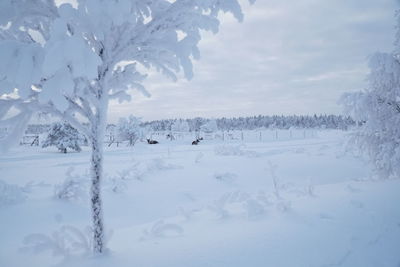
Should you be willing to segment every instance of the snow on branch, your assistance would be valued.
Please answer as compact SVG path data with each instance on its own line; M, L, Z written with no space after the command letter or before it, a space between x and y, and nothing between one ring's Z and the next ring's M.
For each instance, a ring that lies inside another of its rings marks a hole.
M400 132L398 126L400 123L400 63L397 55L388 53L377 53L371 57L369 64L370 70L368 77L368 87L362 91L344 95L341 100L347 112L354 116L354 118L362 123L359 129L354 134L351 141L359 150L366 153L380 178L398 177L400 173L400 166L398 163L400 159Z
M154 1L142 0L76 0L76 8L69 4L63 4L57 7L53 0L1 0L0 5L0 59L0 98L15 93L17 99L27 104L32 112L23 112L16 123L20 132L33 112L46 112L60 117L90 139L92 179L91 196L93 231L93 249L95 253L101 253L105 251L104 228L100 192L102 177L103 138L106 126L109 99L130 100L129 89L134 88L149 96L143 85L146 74L152 68L174 79L182 69L187 80L193 77L192 59L198 59L200 54L197 46L201 38L200 30L217 32L219 24L218 12L231 12L240 22L243 17L238 0L158 0ZM125 62L139 63L146 68L141 72L134 63L119 67ZM0 117L11 108L8 106L1 110ZM180 39L177 32L183 33L184 37Z

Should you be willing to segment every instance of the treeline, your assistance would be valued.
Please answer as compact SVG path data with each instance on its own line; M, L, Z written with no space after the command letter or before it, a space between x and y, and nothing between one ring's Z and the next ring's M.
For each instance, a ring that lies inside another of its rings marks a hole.
M281 115L265 116L260 115L258 116L244 117L211 119L198 117L190 119L170 119L149 121L140 123L140 127L153 131L172 131L177 124L188 125L188 131L198 131L205 125L213 121L215 121L218 130L222 131L241 130L251 130L263 128L276 129L287 129L291 128L310 129L335 129L346 130L350 127L354 126L356 123L351 117L339 115L297 115L285 116ZM26 134L37 134L49 132L51 124L30 124L26 130Z
M312 115L314 116L306 115L295 115L285 116L281 115L265 116L260 115L258 116L230 118L221 118L215 119L219 131L220 130L226 131L233 130L252 130L261 128L280 129L299 128L306 129L310 128L327 129L337 129L346 130L350 127L355 125L356 123L351 117L339 115ZM176 119L156 120L142 123L142 126L147 127L154 131L167 131L171 130L171 126L175 124L178 121L184 122L185 121L188 123L190 131L199 131L201 126L209 123L212 119L203 118L197 117L199 118L187 119Z

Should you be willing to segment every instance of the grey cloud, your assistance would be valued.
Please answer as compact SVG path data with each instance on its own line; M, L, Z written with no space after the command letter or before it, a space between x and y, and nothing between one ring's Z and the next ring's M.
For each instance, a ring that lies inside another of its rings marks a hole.
M245 21L239 25L230 15L223 15L220 31L217 35L205 34L200 46L201 60L194 63L194 77L192 81L180 79L176 84L158 75L153 75L144 83L153 96L148 99L135 92L133 102L121 105L111 104L110 120L130 114L141 116L147 119L204 116L210 117L267 114L285 114L340 113L341 109L336 103L339 96L346 91L360 89L365 86L365 76L367 72L367 57L376 51L389 51L393 49L395 19L394 12L398 5L397 0L304 0L300 1L278 0L258 0L254 6L244 5Z

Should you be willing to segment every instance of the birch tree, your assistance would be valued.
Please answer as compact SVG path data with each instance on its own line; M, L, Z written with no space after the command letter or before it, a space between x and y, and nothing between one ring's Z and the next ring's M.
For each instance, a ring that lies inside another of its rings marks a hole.
M120 141L125 141L125 140L129 141L129 146L134 146L136 142L140 137L143 130L140 126L140 118L135 117L131 115L127 118L120 118L117 125L117 139Z
M345 94L341 99L346 111L362 124L360 128L355 133L352 141L362 151L366 153L373 165L377 173L381 178L400 177L400 68L400 16L397 12L397 30L395 48L392 53L384 53L378 52L371 56L369 62L370 72L367 77L368 85L364 90L358 92Z
M176 81L178 72L183 71L184 76L188 79L192 78L192 59L199 59L198 44L201 38L201 31L217 32L219 24L218 16L219 12L231 12L240 22L243 18L240 4L235 0L76 0L77 7L67 4L57 6L53 0L0 0L0 114L1 126L7 126L10 134L3 138L2 149L16 139L36 111L46 112L62 118L87 137L91 148L91 204L93 231L93 249L95 253L103 253L105 248L104 236L103 212L100 187L102 179L103 157L103 138L106 125L109 101L115 99L121 102L130 100L129 89L137 89L145 95L149 95L142 83L149 71L158 71Z

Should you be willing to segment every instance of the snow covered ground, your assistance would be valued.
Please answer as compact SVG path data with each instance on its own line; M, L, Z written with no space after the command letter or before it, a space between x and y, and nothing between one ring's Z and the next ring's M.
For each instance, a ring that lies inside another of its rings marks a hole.
M105 256L94 258L87 255L90 240L87 236L87 228L90 224L88 197L88 179L89 152L59 154L55 148L19 147L6 154L0 155L0 266L9 267L47 266L184 267L210 266L219 267L266 267L379 266L400 267L400 180L374 180L370 178L370 169L362 159L356 157L342 145L346 134L335 131L324 131L304 139L244 143L204 140L197 147L182 141L162 141L159 145L138 144L134 147L106 147L105 152L105 179L103 188L104 214L109 240L110 251ZM66 179L70 186L67 192L62 185ZM58 199L57 195L68 199Z

